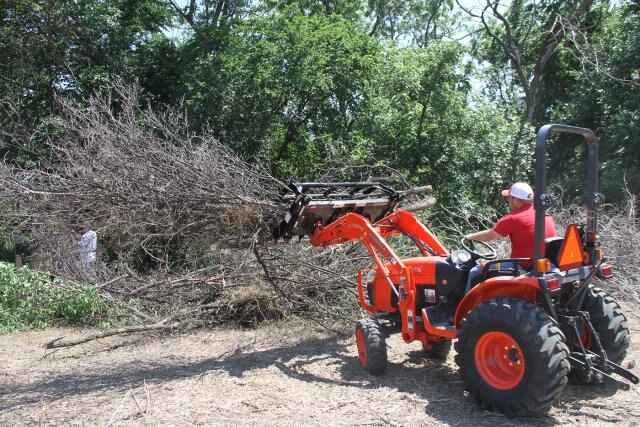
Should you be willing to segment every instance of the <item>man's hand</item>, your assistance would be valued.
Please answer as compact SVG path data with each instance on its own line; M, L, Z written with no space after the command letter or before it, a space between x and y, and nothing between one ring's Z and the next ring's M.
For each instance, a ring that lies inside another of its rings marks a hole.
M492 229L488 229L490 230L486 230L474 233L471 233L464 236L467 240L472 240L484 242L488 242L504 237L499 234Z

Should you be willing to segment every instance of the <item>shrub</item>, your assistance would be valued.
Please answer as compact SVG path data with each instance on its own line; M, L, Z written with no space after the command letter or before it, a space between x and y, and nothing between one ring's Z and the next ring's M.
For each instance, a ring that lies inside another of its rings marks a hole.
M107 313L107 306L101 299L96 289L88 285L66 284L59 279L51 280L48 275L25 267L16 272L12 264L0 262L0 334L18 330L44 328L61 321L78 324L95 324L101 316Z

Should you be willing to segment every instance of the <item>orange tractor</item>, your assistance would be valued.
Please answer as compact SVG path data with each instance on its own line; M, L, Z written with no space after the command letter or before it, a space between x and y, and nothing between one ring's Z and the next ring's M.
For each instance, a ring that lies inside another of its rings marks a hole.
M497 259L496 251L486 243L461 240L462 248L450 253L413 213L396 209L404 195L378 183L299 183L290 185L292 202L285 219L274 232L275 237L310 236L311 245L324 247L354 241L361 241L375 262L375 269L358 271L359 304L372 315L356 324L356 341L361 364L371 375L383 374L387 364L386 337L398 331L406 343L420 340L428 357L445 358L455 339L456 360L466 387L481 406L513 416L524 416L547 409L559 395L570 377L582 383L610 380L628 388L628 383L614 378L615 374L637 385L639 378L620 365L626 355L629 344L629 330L620 306L606 292L592 284L594 276L605 279L613 276L612 267L607 264L596 232L598 208L604 198L597 190L597 146L595 136L591 130L560 125L546 125L539 131L536 143L536 192L534 202L536 218L533 259ZM545 156L547 138L552 131L582 135L586 139L588 154L587 219L583 226L569 225L564 237L544 238L544 215L553 198L546 193ZM415 243L422 256L400 260L386 239L395 234L405 235ZM468 273L481 259L485 261L481 281L466 293ZM525 262L532 266L532 272L516 266ZM516 268L500 268L507 261Z

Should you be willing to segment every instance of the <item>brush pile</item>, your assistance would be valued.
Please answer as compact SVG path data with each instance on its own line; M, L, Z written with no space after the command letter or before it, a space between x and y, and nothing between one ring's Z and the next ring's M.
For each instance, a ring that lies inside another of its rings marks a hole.
M113 297L114 308L123 316L130 316L138 325L124 328L125 332L148 328L172 328L233 320L245 324L296 313L312 313L316 320L353 317L356 311L354 268L368 265L368 256L354 256L360 248L339 248L329 253L301 244L279 245L270 241L271 229L280 222L288 206L281 196L286 187L257 162L243 160L205 129L197 134L190 132L187 117L172 110L161 114L141 107L137 89L115 81L102 96L94 96L83 106L65 99L59 100L64 119L40 151L31 152L31 161L0 164L0 209L14 230L27 237L30 265L70 282L93 282L107 297ZM100 239L95 276L88 278L77 259L78 229L88 222ZM344 179L345 170L327 171L322 180ZM372 167L356 170L364 180L374 178ZM417 208L433 205L433 198L421 199Z

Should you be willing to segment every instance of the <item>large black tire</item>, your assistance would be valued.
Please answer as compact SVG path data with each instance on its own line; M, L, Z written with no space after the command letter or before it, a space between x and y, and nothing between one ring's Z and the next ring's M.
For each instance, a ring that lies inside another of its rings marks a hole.
M385 336L382 330L380 323L375 319L363 319L358 322L356 326L356 339L360 363L371 375L381 375L386 369L388 360Z
M457 352L455 359L464 382L476 402L485 409L502 412L509 416L525 416L544 411L555 401L567 383L567 375L570 369L569 353L564 336L545 311L533 304L516 298L498 298L484 302L475 307L462 322L455 348Z
M581 310L589 312L591 322L595 330L599 335L601 344L606 352L609 360L619 365L626 356L629 345L629 338L630 332L627 324L627 320L617 302L602 289L589 285ZM589 336L585 341L585 346L588 350L595 346Z
M431 360L440 361L446 360L452 346L452 341L447 339L442 339L438 341L430 341L427 346L423 342L423 353L425 357Z

